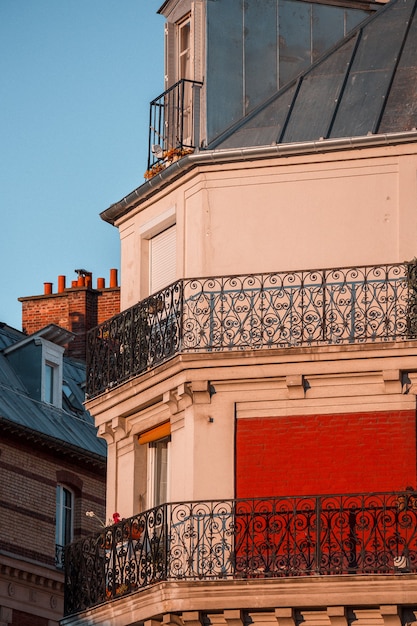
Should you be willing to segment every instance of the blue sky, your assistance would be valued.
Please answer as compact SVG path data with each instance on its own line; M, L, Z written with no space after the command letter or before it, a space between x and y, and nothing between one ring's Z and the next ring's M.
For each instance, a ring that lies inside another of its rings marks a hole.
M149 102L163 91L163 17L156 14L163 0L0 0L0 264L3 282L0 299L0 321L21 329L21 306L17 297L43 294L43 282L52 282L56 291L58 275L66 275L68 287L76 277L75 268L83 268L93 272L93 285L99 275L108 281L110 268L121 268L118 230L102 221L98 214L143 183L147 156Z

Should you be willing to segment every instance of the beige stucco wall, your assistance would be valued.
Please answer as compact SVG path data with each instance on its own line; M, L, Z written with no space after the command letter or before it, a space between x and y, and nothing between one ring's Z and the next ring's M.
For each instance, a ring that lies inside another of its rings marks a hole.
M144 461L145 447L137 444L137 435L170 419L171 425L170 491L167 498L170 502L195 500L228 499L235 497L235 420L253 417L328 414L355 412L415 410L417 387L416 358L417 343L413 341L381 344L358 344L354 346L325 346L318 348L298 348L211 354L193 354L178 356L166 363L89 402L89 409L94 414L100 433L109 443L109 465L107 489L107 518L116 510L125 518L149 507L146 501L146 465Z
M333 153L283 157L259 161L197 167L132 211L118 223L121 239L122 310L148 295L148 239L173 223L177 223L177 278L293 270L408 261L416 255L417 223L417 144L407 144Z

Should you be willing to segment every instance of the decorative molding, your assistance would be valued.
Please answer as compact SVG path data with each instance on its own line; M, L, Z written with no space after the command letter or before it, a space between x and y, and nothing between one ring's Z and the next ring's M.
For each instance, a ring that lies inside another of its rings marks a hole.
M399 611L399 607L396 605L380 605L380 612L384 622L384 626L401 626L402 623L400 618Z
M295 621L294 612L294 608L276 608L274 612L277 622L278 626L295 626L296 622Z
M210 404L211 398L210 389L210 385L209 381L205 380L203 381L193 381L190 385L193 396L193 400L194 404Z
M244 621L243 612L239 609L234 609L230 610L224 610L224 618L227 626L244 626L245 622Z
M299 374L300 375L288 375L285 380L288 392L288 397L291 399L305 399L305 390L304 379L303 375Z
M182 618L184 625L185 626L203 626L203 622L201 618L201 614L197 611L187 611L182 613Z
M107 443L110 444L117 442L123 439L130 433L132 426L127 418L119 416L115 416L109 421L102 424L98 427L98 436L106 440Z
M62 580L53 579L45 575L40 575L39 573L27 571L27 569L4 564L0 564L0 574L10 579L14 579L19 582L24 581L27 583L35 585L43 588L52 590L58 593L62 594L64 589L63 573L62 576ZM9 582L7 589L8 596L13 597L16 593L16 586L14 582Z
M131 426L128 419L123 417L118 416L113 418L111 422L111 426L114 433L114 441L118 441L124 438L131 430Z
M402 374L401 370L397 369L395 370L383 370L382 374L384 383L385 393L390 394L402 394L403 391L402 386Z
M212 390L209 381L193 381L189 383L183 383L179 385L174 389L167 391L163 394L163 402L169 409L171 416L174 416L180 413L193 404L209 404L211 400Z
M180 616L177 615L172 613L167 613L169 614L164 614L162 621L162 624L169 626L184 626L184 624Z
M327 608L327 614L329 618L331 626L348 626L346 611L346 607L342 606L332 606Z

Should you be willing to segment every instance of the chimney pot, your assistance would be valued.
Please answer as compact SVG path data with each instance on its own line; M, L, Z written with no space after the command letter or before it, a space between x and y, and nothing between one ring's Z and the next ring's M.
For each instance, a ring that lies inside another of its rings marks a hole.
M53 283L49 282L44 282L44 295L48 295L52 294L52 291Z
M84 287L85 285L85 276L81 275L79 275L77 282L77 286L80 287Z
M92 287L92 274L87 274L85 277L85 285L90 288Z
M65 290L66 283L66 279L65 275L59 275L58 278L58 293L63 293Z
M78 281L76 280L72 280L71 285L72 288L76 288L78 285Z
M117 269L113 268L114 269L110 269L110 288L117 287L118 285Z
M105 279L101 277L100 277L98 278L97 279L97 289L104 289L105 287Z

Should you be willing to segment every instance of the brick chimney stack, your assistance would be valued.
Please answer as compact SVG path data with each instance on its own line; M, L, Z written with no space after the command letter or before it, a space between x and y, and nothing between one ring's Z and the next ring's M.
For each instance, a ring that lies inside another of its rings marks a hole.
M91 329L120 312L120 287L118 286L117 269L110 269L110 286L106 288L104 278L98 278L96 289L92 285L92 274L85 270L79 269L74 271L78 274L78 279L71 281L71 287L66 287L66 276L58 276L57 287L57 292L53 294L53 283L45 282L43 295L24 297L18 298L22 305L22 331L30 335L51 323L56 324L75 333L76 337L67 347L66 354L81 361L86 361L86 333Z

